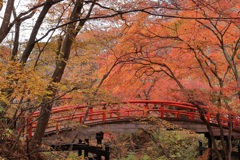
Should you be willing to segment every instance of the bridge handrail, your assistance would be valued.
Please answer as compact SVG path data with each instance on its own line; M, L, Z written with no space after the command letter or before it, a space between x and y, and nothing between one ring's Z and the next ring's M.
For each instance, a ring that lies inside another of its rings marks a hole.
M93 105L88 115L87 120L88 123L93 123L97 120L104 122L115 119L119 120L125 117L132 117L137 116L142 117L146 117L150 115L153 115L159 118L167 118L167 116L171 116L174 118L180 119L184 117L191 121L196 120L200 120L200 116L193 104L189 103L160 100L131 100L127 101L112 103L102 103L98 106L104 106L104 108L96 108L94 112L93 109L97 104ZM51 112L51 116L49 124L55 123L57 130L63 121L72 121L78 119L78 123L82 123L86 110L89 106L86 104L81 105L67 106L61 107L57 107L53 108ZM205 116L208 122L215 122L215 116L208 111ZM30 123L29 132L30 137L34 131L32 131L36 126L36 122L32 122L34 123ZM40 113L39 111L33 113L31 117L32 121L38 117ZM233 118L234 127L239 126L240 119ZM229 119L225 117L220 120L224 126ZM137 103L141 105L131 109L129 106L130 105L136 106ZM108 106L113 106L116 105L120 108L114 109ZM59 114L64 113L63 116Z
M107 105L125 104L134 104L138 103L142 104L146 103L147 104L158 104L169 105L173 105L174 107L178 107L187 109L187 108L196 110L196 109L191 103L181 102L168 101L162 100L131 100L127 101L118 102L110 103L106 103L106 102L99 104L95 104L92 106ZM72 111L74 109L83 109L88 107L88 105L87 104L84 104L80 105L68 106L60 107L56 107L52 108L52 113L57 113L67 111ZM32 116L38 116L40 113L40 111L35 111L37 112L32 113Z

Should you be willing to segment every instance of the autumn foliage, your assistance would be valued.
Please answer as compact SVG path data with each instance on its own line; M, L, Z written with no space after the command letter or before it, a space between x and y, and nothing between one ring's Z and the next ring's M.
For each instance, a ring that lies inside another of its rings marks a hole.
M42 139L53 107L74 104L88 104L90 109L92 104L133 99L160 99L189 102L196 106L204 122L204 114L202 106L205 106L204 111L213 110L217 117L219 128L224 129L220 122L222 113L226 113L229 120L227 145L224 141L224 135L221 136L221 146L225 159L231 159L232 145L231 135L233 128L231 119L239 116L240 80L239 72L240 58L240 3L236 0L177 0L164 1L148 0L119 1L109 0L105 1L101 0L86 1L82 0L68 1L54 0L28 2L16 4L14 0L0 1L0 16L1 20L0 39L0 129L0 139L6 139L12 143L12 139L16 138L16 144L13 148L26 142L26 154L29 159L37 159L37 152L42 143ZM37 121L36 134L30 139L25 139L28 126L26 121L36 111L42 112ZM217 144L213 141L213 146L219 159L223 158L217 150ZM5 137L8 132L9 138Z

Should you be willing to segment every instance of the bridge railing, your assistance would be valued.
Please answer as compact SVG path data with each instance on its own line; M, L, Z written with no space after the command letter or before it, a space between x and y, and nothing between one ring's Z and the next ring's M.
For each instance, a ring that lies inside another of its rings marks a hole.
M165 119L173 119L185 121L201 121L200 116L195 107L191 104L187 103L167 101L153 100L137 100L135 101L126 101L119 103L112 104L102 103L102 104L90 107L89 113L86 120L83 124L89 125L101 123L114 122L123 120L128 119L152 117L160 118ZM77 125L82 125L83 121L88 105L76 105L75 106L71 106L57 107L52 109L50 120L46 131L57 131L73 127ZM30 126L28 131L29 136L32 136L36 127L37 122L37 118L40 116L40 112L36 112L29 118L28 122ZM208 122L217 124L216 118L214 114L207 112L205 116ZM221 115L221 122L223 126L228 126L228 118ZM236 118L233 118L234 127L239 127L240 119Z

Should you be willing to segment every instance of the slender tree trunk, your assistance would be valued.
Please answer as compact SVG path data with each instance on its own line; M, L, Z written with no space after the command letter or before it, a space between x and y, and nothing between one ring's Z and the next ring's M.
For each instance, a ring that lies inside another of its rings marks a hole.
M0 44L8 34L10 30L9 26L12 12L14 8L14 1L16 0L8 0L7 3L6 9L4 15L4 16L0 30Z
M52 94L53 95L49 95L45 97L44 102L41 107L40 114L34 135L30 142L29 147L30 151L31 159L39 159L38 154L38 149L41 145L43 136L47 126L50 116L53 103L52 97L47 97L49 96L53 96L54 94L54 90ZM50 88L49 90L51 90Z
M34 47L36 38L39 30L41 26L43 21L49 10L52 6L54 3L53 4L52 0L47 0L46 3L43 8L34 26L28 42L26 47L21 58L21 63L26 63Z
M9 58L13 61L16 61L17 59L17 55L19 44L19 37L20 33L19 35L20 31L20 28L21 22L17 22L15 25L15 36L13 44L13 50L12 48L11 58Z
M196 102L189 102L192 103L197 108L200 115L200 118L206 126L209 133L209 135L213 145L214 151L215 152L217 157L218 157L218 160L223 160L223 159L220 153L217 148L216 140L215 140L214 136L210 123L206 120L204 111L203 110Z
M51 86L52 83L56 83L60 82L64 72L66 66L66 62L68 61L73 43L78 33L86 21L86 20L78 22L72 23L70 23L67 27L67 32L63 42L62 48L57 61L55 70L52 76L52 82L50 82L50 86ZM38 150L40 147L42 143L42 138L46 129L50 117L51 111L53 104L53 99L55 95L55 89L51 87L49 87L48 90L53 92L49 95L44 100L41 106L40 116L36 127L36 132L35 130L34 135L30 142L31 151L30 154L35 153L37 154L33 154L33 159L38 159ZM80 14L83 7L83 0L79 0L76 2L70 17L70 21L75 21L79 19L79 14ZM91 12L91 8L89 12L90 13ZM89 18L90 14L88 14Z
M227 140L228 144L227 142L228 147L227 145L227 152L228 150L226 157L228 157L228 160L231 160L232 148L232 131L233 129L232 116L230 113L228 117L229 121L229 130Z

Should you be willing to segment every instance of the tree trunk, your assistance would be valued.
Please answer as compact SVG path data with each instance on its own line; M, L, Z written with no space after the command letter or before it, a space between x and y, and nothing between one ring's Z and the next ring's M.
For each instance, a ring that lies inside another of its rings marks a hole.
M31 140L29 146L29 150L31 151L27 154L30 154L31 159L39 159L38 150L42 143L42 139L44 135L46 129L50 116L53 103L53 102L52 98L54 97L51 98L47 96L46 97L44 100L46 102L42 104L40 114L36 128L35 132L34 130L34 135ZM54 92L51 94L54 95Z
M219 160L223 160L223 159L220 153L217 148L216 140L215 140L212 128L210 124L206 119L205 117L205 113L203 109L199 106L198 102L189 102L191 103L196 107L200 115L200 118L206 126L209 133L209 135L213 145L214 151Z
M52 82L51 81L50 86L53 82L56 83L60 82L64 72L66 66L66 62L68 61L70 54L71 48L76 37L81 28L84 24L87 21L80 21L79 24L75 23L70 23L67 27L67 32L63 42L61 52L58 58L55 70L52 76ZM45 99L44 100L42 104L40 114L34 135L30 142L30 146L31 152L29 153L34 155L30 158L36 159L39 159L38 154L38 150L40 147L42 143L42 138L46 129L51 112L52 107L53 103L53 99L55 94L55 90L51 87L48 90L52 91L52 94L47 96L49 97ZM70 21L74 21L78 20L79 18L79 12L80 14L83 7L83 2L82 0L78 0L75 5L72 12L70 17Z
M47 1L42 10L34 26L28 42L26 47L21 58L21 63L26 63L34 47L36 38L39 30L41 26L43 21L49 10L52 6L54 3L53 4L52 0L47 0Z
M14 8L14 0L8 0L6 8L4 15L3 22L2 20L2 25L0 29L0 44L8 34L10 30L9 24L10 24L11 15Z

